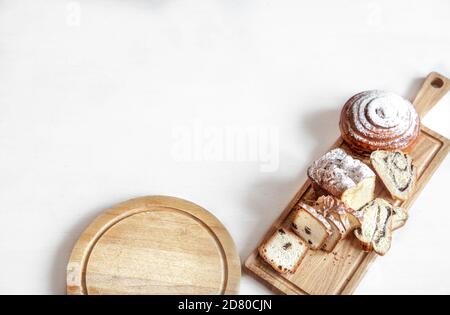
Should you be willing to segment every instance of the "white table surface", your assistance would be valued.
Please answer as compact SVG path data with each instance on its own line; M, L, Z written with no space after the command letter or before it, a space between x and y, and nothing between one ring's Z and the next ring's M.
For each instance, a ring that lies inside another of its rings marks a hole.
M242 260L255 248L262 236L305 180L305 169L312 160L325 152L338 136L338 113L344 101L357 92L369 89L388 89L410 98L414 96L424 76L432 70L450 76L450 0L418 1L260 1L88 0L72 1L0 0L0 293L61 294L65 293L65 268L73 243L90 221L110 205L137 196L158 194L179 196L197 203L208 209L222 221L234 238ZM447 157L412 208L407 226L395 234L393 246L388 255L376 260L357 290L356 294L385 293L450 293L449 210L447 195L449 191L450 161ZM450 138L450 96L446 96L423 123ZM271 292L248 275L243 275L241 285L241 294L265 294ZM241 135L244 142L230 136L233 132Z

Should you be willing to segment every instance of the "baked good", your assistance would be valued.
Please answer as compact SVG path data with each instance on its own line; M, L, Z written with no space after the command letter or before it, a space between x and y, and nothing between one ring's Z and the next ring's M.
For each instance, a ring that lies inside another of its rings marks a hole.
M413 191L416 178L416 169L412 163L412 158L408 155L399 151L390 152L390 151L379 150L372 152L370 157L371 163L376 172L394 199L405 200L410 196Z
M303 202L299 202L299 207L293 218L292 227L293 231L297 233L308 245L312 249L321 249L327 252L332 252L340 240L344 238L356 228L360 226L359 219L353 214L353 209L348 208L343 202L336 198L331 196L321 196L316 202L313 207Z
M335 248L339 242L339 241L345 237L346 233L345 229L337 216L333 213L329 213L326 218L330 223L332 227L332 233L327 239L321 249L327 252L332 252Z
M312 182L317 195L330 194L339 198L351 208L357 210L374 198L376 175L368 166L361 161L353 158L342 149L338 148L328 152L313 163L308 169L307 173Z
M361 241L364 250L369 251L373 250L380 255L384 255L389 249L391 245L392 233L392 228L393 206L383 199L377 198L365 206L360 210L362 214L361 227L355 230L354 235Z
M343 140L354 150L358 152L369 153L375 150L399 150L406 151L411 148L418 136L420 128L420 120L418 115L412 104L408 101L395 93L377 90L372 90L359 93L350 98L345 104L341 112L339 124Z
M324 216L320 213L313 207L306 204L302 202L300 202L292 220L292 229L311 249L315 250L320 249L331 234L332 234L333 230L331 225Z
M294 273L300 264L308 249L307 245L293 232L280 228L263 244L259 248L259 253L262 258L277 271L281 273Z
M394 206L393 209L392 225L391 227L392 231L393 231L400 228L404 226L408 218L408 214L403 208Z
M332 196L321 196L316 201L315 206L325 217L330 223L332 227L332 234L325 242L322 248L324 251L329 252L333 251L339 241L345 238L356 228L360 226L360 222L355 215L353 215L354 210L345 205L342 201Z
M345 238L349 233L353 231L360 226L360 222L358 218L360 214L359 212L355 211L349 207L343 202L335 197L328 195L319 197L316 202L316 206L323 215L328 218L332 213L334 217L339 223L338 225L342 226L343 233L342 234L342 238Z

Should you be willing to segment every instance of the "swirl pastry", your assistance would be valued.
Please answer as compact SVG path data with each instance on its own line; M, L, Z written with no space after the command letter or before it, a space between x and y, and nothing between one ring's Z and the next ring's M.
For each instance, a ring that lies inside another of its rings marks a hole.
M385 200L380 198L376 198L364 207L361 211L363 215L361 222L361 227L355 230L354 234L361 242L365 251L374 251L379 255L383 255L390 249L392 237L392 222L394 213L393 206Z
M407 154L397 151L393 152L389 151L378 150L373 152L370 157L371 163L374 169L394 199L405 200L411 195L414 190L414 186L416 178L416 169L412 162L412 158Z
M359 93L355 95L347 101L342 110L339 123L342 137L347 144L354 150L358 152L366 153L380 149L385 150L400 150L407 151L411 148L419 133L420 122L418 114L411 103L402 97L391 92L373 90Z

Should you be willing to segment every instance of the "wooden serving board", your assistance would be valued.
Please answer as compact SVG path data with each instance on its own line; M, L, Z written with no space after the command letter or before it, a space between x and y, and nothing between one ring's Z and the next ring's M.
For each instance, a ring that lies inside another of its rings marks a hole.
M259 257L256 248L245 263L246 268L257 278L264 281L271 289L278 293L291 294L352 294L370 265L377 256L374 252L369 253L362 251L359 242L355 237L351 236L340 242L332 253L309 250L297 271L293 274L284 275L275 271ZM437 133L422 125L418 141L410 154L417 168L417 181L413 195L405 202L393 200L381 183L377 181L376 195L383 198L396 205L401 206L408 210L434 172L449 152L450 141ZM422 118L450 89L450 80L440 74L432 72L425 80L413 103ZM272 235L276 229L283 227L289 229L291 220L292 211L300 200L310 200L314 199L311 183L308 179L266 234L262 242ZM340 137L331 148L340 147L351 153L351 151ZM367 158L353 154L353 156L368 162Z
M67 267L67 294L96 294L238 294L241 268L239 257L233 241L226 229L212 214L199 206L188 201L172 197L154 196L133 199L117 205L108 210L93 221L80 237L74 248Z

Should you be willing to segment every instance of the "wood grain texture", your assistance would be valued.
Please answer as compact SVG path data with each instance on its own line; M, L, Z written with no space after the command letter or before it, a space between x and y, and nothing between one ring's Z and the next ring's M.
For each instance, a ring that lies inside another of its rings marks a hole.
M444 76L435 72L431 72L426 78L422 86L413 103L415 106L420 116L424 117L428 112L450 89L450 80Z
M67 267L67 294L181 294L238 294L241 268L240 261L234 243L226 229L213 215L197 205L178 198L159 196L152 196L133 199L117 205L102 214L83 232L74 248Z
M352 294L368 269L378 256L374 253L367 253L362 250L358 241L355 237L351 236L339 243L332 253L327 253L323 251L309 251L297 271L293 274L283 275L276 272L259 257L256 248L245 262L245 266L253 276L261 280L275 292L285 294ZM398 206L403 206L407 211L448 153L450 148L450 141L437 133L422 125L420 134L414 148L410 154L417 168L417 180L414 192L410 198L403 202L392 199L389 192L385 189L380 180L377 180L376 195ZM443 76L433 72L425 80L415 100L414 105L422 117L441 99L449 89L449 80ZM292 211L300 200L314 200L314 193L310 181L307 180L266 234L261 243L271 236L274 231L280 227L290 228ZM340 147L350 153L350 149L340 137L331 148ZM368 158L354 153L352 155L369 163ZM395 243L395 233L391 251L402 244ZM440 84L441 80L444 84Z

